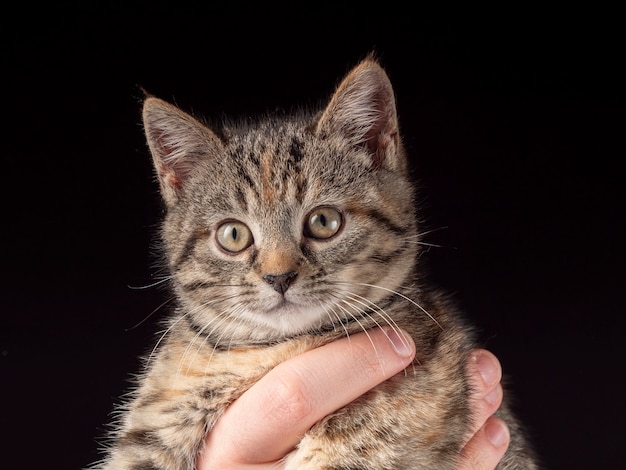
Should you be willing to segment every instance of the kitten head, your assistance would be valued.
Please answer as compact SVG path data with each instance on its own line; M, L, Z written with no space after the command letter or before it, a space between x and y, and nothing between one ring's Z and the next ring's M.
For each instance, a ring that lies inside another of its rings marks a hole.
M145 131L167 211L162 232L165 252L182 313L206 334L235 343L270 341L319 329L344 328L351 323L372 327L371 312L383 306L385 299L408 282L416 256L416 222L413 210L413 193L400 140L393 90L386 74L374 60L366 59L345 77L323 111L315 116L296 115L289 118L268 118L257 123L212 129L170 104L150 96L145 102L143 113Z

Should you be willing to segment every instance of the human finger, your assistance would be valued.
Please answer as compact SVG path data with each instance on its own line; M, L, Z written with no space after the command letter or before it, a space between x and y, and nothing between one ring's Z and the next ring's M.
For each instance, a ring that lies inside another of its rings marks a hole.
M503 391L500 382L502 378L502 369L499 361L495 355L488 351L483 349L475 349L470 355L467 366L467 371L472 392L470 399L470 405L472 409L473 423L469 434L472 435L480 429L487 419L500 407L503 397Z
M503 391L500 383L502 376L502 371L500 363L494 355L485 349L475 349L470 355L467 365L467 372L472 390L470 401L473 419L467 442L462 450L460 465L460 470L490 470L494 469L506 451L510 438L508 428L503 421L492 416L502 403Z
M502 458L508 447L510 440L510 433L508 427L505 422L494 416L490 416L483 426L476 432L468 442L462 451L459 470L494 470Z

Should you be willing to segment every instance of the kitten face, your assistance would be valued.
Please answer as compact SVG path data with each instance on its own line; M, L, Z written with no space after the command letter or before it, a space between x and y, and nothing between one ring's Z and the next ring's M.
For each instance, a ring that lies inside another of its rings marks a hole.
M412 192L397 138L396 108L379 97L394 100L385 74L358 78L358 69L340 87L321 117L296 116L292 121L266 121L250 128L223 129L219 135L175 107L151 97L144 106L144 122L168 211L163 228L163 238L174 285L186 315L204 334L236 342L267 341L322 328L345 328L344 322L372 325L370 313L380 307L379 302L401 286L415 261L417 244ZM370 98L363 101L363 87L370 91ZM388 321L378 312L378 323Z

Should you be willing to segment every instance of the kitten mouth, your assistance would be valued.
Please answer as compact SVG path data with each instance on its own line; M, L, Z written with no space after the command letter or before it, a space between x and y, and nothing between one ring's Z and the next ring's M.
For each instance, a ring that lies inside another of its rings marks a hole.
M293 311L301 308L301 306L291 300L287 299L282 295L281 298L272 303L268 308L264 309L264 313L270 314L279 313L290 313Z
M252 315L256 321L265 326L270 328L282 336L288 336L302 333L319 324L321 319L321 311L308 305L299 304L288 299L282 298L271 305L267 305L265 308L259 309Z

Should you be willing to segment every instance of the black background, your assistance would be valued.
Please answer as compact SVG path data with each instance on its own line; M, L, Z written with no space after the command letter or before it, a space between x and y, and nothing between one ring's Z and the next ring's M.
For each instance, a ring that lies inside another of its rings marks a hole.
M208 4L193 8L156 3L117 10L62 6L4 11L2 32L2 279L0 344L2 424L2 458L9 468L79 468L96 459L97 441L114 403L139 363L136 358L151 346L167 293L157 288L137 289L155 282L154 232L162 210L140 124L141 87L192 112L212 117L249 115L323 103L343 75L370 51L376 51L395 87L404 139L421 189L422 215L431 234L425 240L438 245L425 256L434 281L451 291L480 330L484 345L497 354L511 378L521 417L527 422L548 469L621 468L626 457L624 422L625 206L624 176L626 107L623 28L616 12L598 10L549 14L544 10L427 13L418 7L399 8L388 3L356 10L340 6L293 10L235 5L221 12Z

